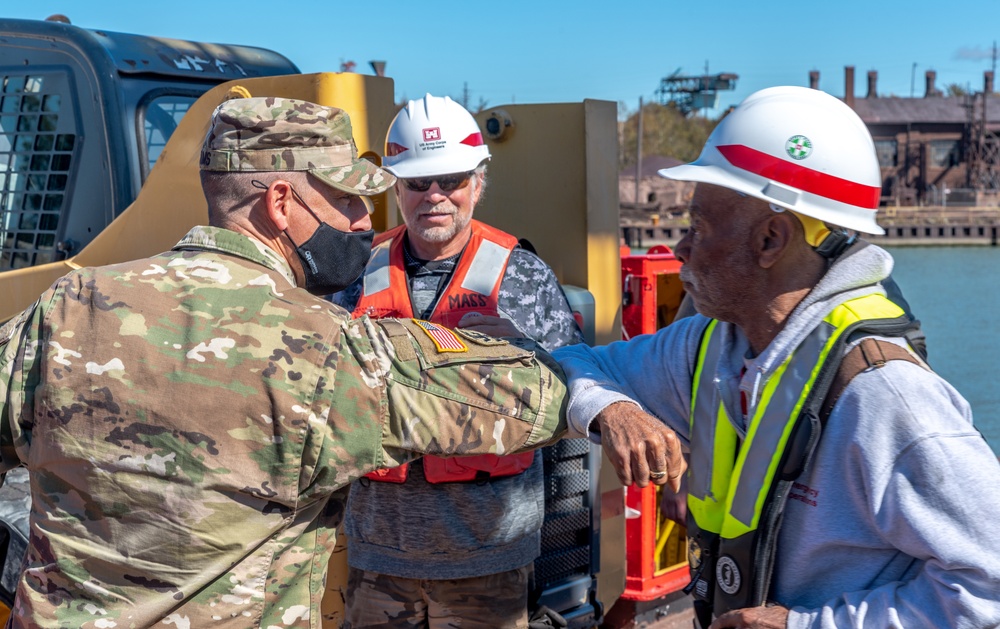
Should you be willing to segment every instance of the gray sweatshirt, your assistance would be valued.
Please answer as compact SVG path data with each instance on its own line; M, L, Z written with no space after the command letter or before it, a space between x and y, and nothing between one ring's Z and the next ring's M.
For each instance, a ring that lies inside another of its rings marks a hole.
M791 609L787 628L983 628L1000 626L1000 463L972 423L970 406L954 388L936 374L906 361L891 361L883 367L861 373L853 379L833 409L812 464L794 486L779 536L772 599ZM692 383L700 337L709 320L698 314L650 335L597 348L575 346L555 352L570 378L570 427L584 435L597 412L616 401L633 401L675 430L686 444ZM736 326L724 323L727 338L716 376L721 397L742 435L739 390L746 392L750 417L769 376L829 311L844 301L882 290L879 284L891 272L892 256L878 247L868 246L836 263L791 315L784 329L760 355L748 359L749 342Z

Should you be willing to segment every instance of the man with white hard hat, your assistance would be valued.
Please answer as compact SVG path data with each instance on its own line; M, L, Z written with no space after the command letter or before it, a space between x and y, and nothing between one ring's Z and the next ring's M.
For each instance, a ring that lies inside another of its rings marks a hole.
M400 467L382 469L353 484L346 519L350 573L346 599L348 627L392 626L421 627L527 627L528 588L534 560L540 553L540 531L544 516L543 468L540 452L517 455L488 455L448 460L434 456ZM528 336L548 349L582 341L570 307L551 269L533 253L519 247L517 238L471 218L486 185L486 165L491 155L471 114L450 98L429 96L409 102L392 121L386 140L384 168L397 177L396 193L404 224L377 237L364 277L333 299L359 316L421 318L449 327L475 325L476 329L497 336Z
M881 284L894 264L887 251L856 239L856 232L883 234L875 219L880 197L880 173L871 136L858 116L840 100L816 90L778 86L752 94L717 126L696 162L660 171L667 178L698 182L690 207L691 228L674 251L684 264L680 276L700 313L646 336L600 348L577 346L556 352L570 379L569 423L584 432L597 421L606 427L598 434L624 482L675 475L682 471L668 465L651 471L634 462L665 437L652 429L646 439L625 439L605 426L609 419L656 417L675 432L688 452L687 509L691 586L702 628L995 627L1000 623L1000 539L995 530L1000 517L1000 464L973 424L970 406L952 386L930 370L904 339L913 322L886 295Z

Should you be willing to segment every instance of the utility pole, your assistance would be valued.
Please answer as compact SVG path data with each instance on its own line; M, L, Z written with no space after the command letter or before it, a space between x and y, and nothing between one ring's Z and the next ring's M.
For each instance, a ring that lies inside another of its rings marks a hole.
M705 65L705 73L704 73L706 77L709 76L709 60L706 60ZM703 110L703 118L707 119L707 101L704 105Z
M641 96L639 98L638 122L637 139L637 154L635 184L635 209L639 210L640 187L642 160L642 147L643 125L643 100Z
M992 64L991 69L994 73L994 77L996 72L997 58L997 43L995 39L993 43L992 54Z
M913 62L911 72L911 91L910 98L914 98L915 88L915 73L917 66L917 62Z
M468 86L467 82L463 82L463 91L462 104L464 108L468 110Z

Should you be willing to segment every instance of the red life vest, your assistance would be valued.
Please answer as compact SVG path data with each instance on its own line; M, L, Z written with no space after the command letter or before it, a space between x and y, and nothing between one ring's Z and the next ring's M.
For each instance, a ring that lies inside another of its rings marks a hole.
M430 321L454 328L463 315L471 312L498 317L497 309L499 288L511 252L517 245L517 238L475 220L471 220L471 238L459 259L446 287L432 311ZM399 226L380 235L374 240L372 254L364 274L362 294L354 310L354 316L414 318L404 262L403 243L405 226ZM423 458L424 476L429 483L463 482L511 476L525 472L533 463L534 451L516 455L500 456L490 454L467 457L442 458L428 455ZM372 480L401 483L406 480L409 465L405 464L399 467L380 469L365 475Z

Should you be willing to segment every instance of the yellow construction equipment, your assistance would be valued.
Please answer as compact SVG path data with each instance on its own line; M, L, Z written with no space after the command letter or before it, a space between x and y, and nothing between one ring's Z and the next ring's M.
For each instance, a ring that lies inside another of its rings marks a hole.
M115 263L168 250L194 225L207 223L207 209L199 181L198 155L213 109L227 98L253 96L297 98L347 110L360 154L379 163L386 130L396 111L392 79L348 73L297 74L295 67L274 52L263 62L238 47L223 47L92 31L67 25L0 20L0 70L5 90L0 110L0 175L4 180L0 212L0 322L30 305L56 279L74 268ZM476 210L478 218L531 242L564 284L586 289L593 302L583 321L599 344L620 338L621 288L619 266L616 104L589 100L581 103L503 106L477 114L492 154L489 194ZM548 482L554 492L575 492L576 513L557 511L567 495L547 495L547 519L562 525L576 517L583 524L569 542L553 538L536 565L540 602L562 613L574 627L596 626L625 588L624 494L610 465L600 466L601 451L584 440L576 440L545 456L554 478L588 478L583 489L565 489L574 483ZM135 102L116 113L73 100L86 70L103 70L103 89L132 93ZM338 627L342 618L346 556L341 545L333 555L322 611L324 628ZM374 228L382 230L400 223L392 194L375 197ZM133 63L155 65L154 55L173 60L173 66L133 73ZM275 72L279 76L253 76L252 60L260 62L256 74ZM28 31L46 31L44 45ZM198 74L204 66L214 68L212 76ZM130 59L121 50L129 45L135 52Z

